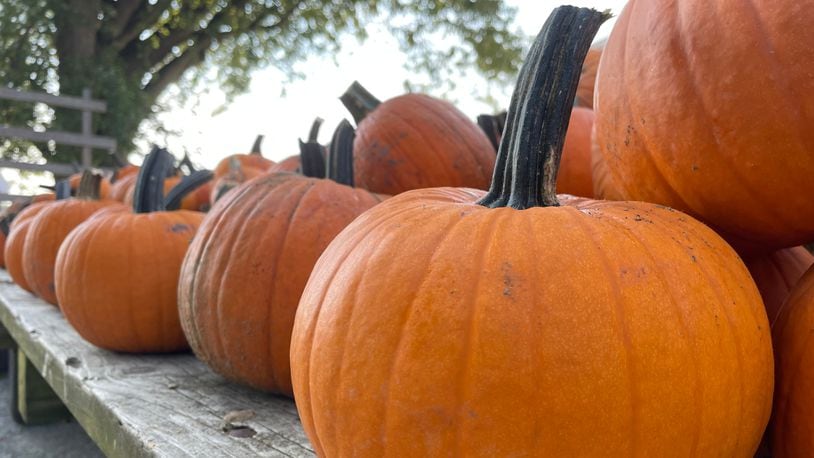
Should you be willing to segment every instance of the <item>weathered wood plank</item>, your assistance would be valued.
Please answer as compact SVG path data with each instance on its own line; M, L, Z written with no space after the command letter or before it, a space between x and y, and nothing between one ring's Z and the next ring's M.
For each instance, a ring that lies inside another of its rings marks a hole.
M71 415L61 400L33 365L28 360L22 350L18 348L16 354L16 380L15 387L17 391L16 399L18 403L16 407L22 422L28 425L46 424L71 418Z
M41 92L23 91L4 87L0 87L0 99L25 102L44 103L53 107L55 106L95 112L105 112L107 108L105 101L73 96L57 96Z
M227 382L189 354L161 355L121 355L96 348L82 340L63 318L57 308L43 302L10 283L6 272L0 272L0 320L26 355L101 449L109 456L283 456L296 457L313 456L313 452L304 434L293 402L289 399L268 395ZM252 410L253 417L225 423L224 418L230 412Z
M29 128L16 127L5 125L0 125L0 137L11 137L40 142L54 141L63 145L76 146L86 146L114 151L116 148L116 140L110 137L87 135L58 131L45 131L43 132L33 131Z
M4 159L0 159L0 168L13 168L22 170L41 171L51 172L57 175L64 176L70 175L79 171L79 167L69 164L55 163L37 164Z

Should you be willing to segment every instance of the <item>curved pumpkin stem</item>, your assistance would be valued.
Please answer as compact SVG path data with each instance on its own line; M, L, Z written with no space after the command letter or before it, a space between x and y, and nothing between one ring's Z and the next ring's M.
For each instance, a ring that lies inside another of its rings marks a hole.
M358 82L354 81L346 91L340 98L341 101L351 114L357 125L371 112L377 108L382 102L369 92Z
M56 197L56 200L60 200L65 199L71 197L71 187L69 179L65 179L56 182L54 189Z
M257 155L262 155L261 149L261 145L263 141L265 135L259 134L256 138L251 148L250 153L250 154Z
M189 194L213 179L214 175L212 171L208 170L199 170L187 176L183 177L181 181L169 191L164 199L164 206L166 210L176 210L180 209L182 201Z
M559 205L556 193L556 180L564 141L583 62L593 39L601 24L610 17L609 11L602 13L592 9L563 6L554 10L534 42L520 73L507 115L507 121L501 141L490 190L478 203L489 208L506 207L521 209Z
M330 146L327 163L328 167L327 174L328 178L338 183L353 187L354 183L353 156L353 144L355 137L355 130L347 120L343 119L336 129L333 135Z
M308 138L308 142L317 142L319 132L322 125L324 121L321 117L316 117L312 124L311 129L310 127Z
M77 198L88 200L100 200L100 188L102 180L102 175L89 169L83 170L76 195Z
M300 173L306 177L319 178L325 178L325 158L323 152L323 147L319 143L309 142L305 143L301 141L299 142L300 150Z
M135 187L133 207L135 213L147 213L165 210L164 203L163 187L165 179L169 170L174 169L174 158L166 149L154 147L152 151L146 156L139 172Z
M487 136L496 151L498 150L504 127L505 126L506 112L504 111L496 115L482 114L477 117L477 123Z

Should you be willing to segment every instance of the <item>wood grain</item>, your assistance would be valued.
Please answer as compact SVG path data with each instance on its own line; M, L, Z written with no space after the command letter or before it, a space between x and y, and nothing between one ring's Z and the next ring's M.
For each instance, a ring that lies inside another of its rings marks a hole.
M96 348L83 340L68 324L57 309L12 284L5 271L0 271L0 320L20 347L91 437L108 456L262 456L311 457L314 453L303 431L293 401L259 392L233 384L212 372L191 354L157 355L123 355ZM230 414L242 421L227 424L223 418ZM235 415L235 411L251 411Z

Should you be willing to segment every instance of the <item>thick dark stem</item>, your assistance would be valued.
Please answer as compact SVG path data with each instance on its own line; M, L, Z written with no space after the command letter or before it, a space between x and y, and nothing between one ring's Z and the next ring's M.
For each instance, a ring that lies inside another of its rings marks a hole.
M185 177L174 187L168 193L164 200L164 205L166 210L178 210L181 206L182 200L189 194L213 179L213 172L208 170L199 170L190 175Z
M331 142L328 157L328 164L327 177L335 182L352 187L354 186L353 153L353 144L355 137L355 130L348 121L343 119L334 132Z
M263 141L264 137L265 136L261 134L256 136L256 138L251 148L250 153L253 154L258 155L262 155L261 149L261 145Z
M89 169L83 170L76 195L77 198L89 200L100 200L100 188L102 180L102 175Z
M55 190L56 200L60 200L65 199L71 197L71 190L70 181L67 179L56 182L55 186Z
M325 159L322 146L318 143L312 142L304 143L300 140L300 173L306 177L319 178L325 178Z
M11 215L7 215L7 216L0 218L0 232L2 232L5 237L8 237L10 230L10 226L12 219Z
M351 114L358 126L367 115L382 103L355 80L340 98L341 101Z
M165 179L169 169L174 169L174 158L165 148L154 148L145 158L139 172L135 187L133 207L135 213L146 213L160 211L164 211L164 201L163 188Z
M189 156L188 153L185 153L181 161L179 162L178 167L179 169L184 168L186 169L188 174L190 175L196 172L196 169Z
M491 115L485 114L477 116L477 123L487 136L496 151L498 150L505 123L506 112L505 111L497 115Z
M556 193L556 179L565 136L575 95L581 72L581 67L594 36L602 23L611 16L608 12L602 13L591 9L563 6L554 10L534 42L521 70L508 112L507 121L501 141L491 187L479 204L489 207L510 207L518 209L559 205Z
M316 117L311 126L308 137L308 142L317 142L320 129L324 121L321 117Z

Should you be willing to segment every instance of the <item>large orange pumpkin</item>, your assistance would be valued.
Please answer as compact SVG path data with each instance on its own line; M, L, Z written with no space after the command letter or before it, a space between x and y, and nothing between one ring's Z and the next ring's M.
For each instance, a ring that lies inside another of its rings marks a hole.
M54 266L60 245L70 231L100 209L106 206L123 204L112 200L100 200L100 189L103 177L87 169L83 174L82 180L77 191L76 197L57 201L46 207L31 221L23 246L23 272L27 283L33 293L49 303L57 305L54 281Z
M576 105L592 109L593 107L594 92L597 73L599 63L605 43L604 40L594 44L589 51L584 62L582 69L576 97Z
M408 190L436 186L467 186L484 189L488 187L490 173L494 165L495 155L489 140L480 128L450 103L424 94L407 94L381 102L355 81L341 99L353 116L358 126L354 150L354 167L357 178L357 185L378 193L394 195Z
M6 269L14 282L19 286L27 291L32 292L31 288L26 280L23 265L23 249L32 219L47 206L55 202L52 201L44 201L31 204L21 211L11 223L9 233L4 245L4 257Z
M814 240L814 154L814 77L814 26L814 8L810 3L791 0L760 2L745 0L630 0L622 12L608 40L600 63L596 93L597 140L610 173L629 199L655 202L688 212L712 226L740 246L757 245L772 249L793 246Z
M814 342L811 338L814 327L814 268L808 270L795 286L780 311L773 328L776 368L776 380L771 440L773 456L777 458L810 456L814 448Z
M683 213L650 203L558 199L554 191L558 160L584 54L604 15L592 10L564 7L556 9L531 49L512 102L490 192L457 188L422 189L395 196L362 214L333 240L314 268L298 307L291 344L292 379L297 406L305 431L319 456L489 456L752 456L769 418L773 383L771 336L758 291L737 254L713 231Z
M582 197L593 197L592 164L592 145L591 138L594 122L594 112L587 108L575 107L571 114L563 148L563 152L557 179L557 192Z
M796 283L814 262L814 256L803 246L775 251L767 254L753 254L742 257L754 280L762 297L770 323L774 322L782 304Z
M163 149L156 149L146 157L139 174L133 211L101 211L74 229L64 241L57 255L55 277L58 303L67 320L84 339L101 348L126 352L162 352L182 350L188 347L180 326L177 308L177 291L180 266L193 235L203 217L203 213L183 210L163 211L163 182L167 169L173 165L172 156Z
M236 188L215 204L194 239L182 267L179 288L179 304L182 324L189 342L196 355L219 373L230 379L261 389L291 396L289 357L290 336L296 307L314 263L333 237L359 214L381 200L369 192L326 179L313 178L290 173L272 173L254 179ZM306 150L303 155L303 165L308 163L308 153L322 161L322 153L317 150ZM348 138L346 162L352 164L352 135Z

